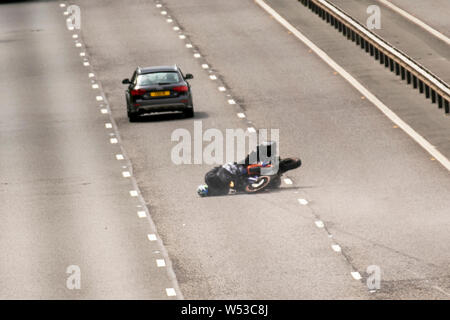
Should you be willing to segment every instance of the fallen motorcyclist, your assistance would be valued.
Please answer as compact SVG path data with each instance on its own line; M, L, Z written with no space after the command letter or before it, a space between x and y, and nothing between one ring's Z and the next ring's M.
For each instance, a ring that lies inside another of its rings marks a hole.
M227 195L231 189L238 191L243 191L249 193L253 193L262 190L267 187L279 187L281 183L281 175L285 172L297 168L301 165L300 159L287 158L282 160L274 155L271 150L276 150L276 146L275 142L267 142L260 145L242 161L238 162L230 162L212 169L205 176L205 184L200 185L197 189L197 193L201 196L214 196Z

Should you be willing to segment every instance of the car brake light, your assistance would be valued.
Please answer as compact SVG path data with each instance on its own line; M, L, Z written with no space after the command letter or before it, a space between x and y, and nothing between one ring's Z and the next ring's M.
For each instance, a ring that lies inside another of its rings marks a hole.
M188 87L186 86L179 86L172 88L173 91L178 92L186 92L188 91Z
M131 95L133 96L137 96L142 95L146 93L146 90L142 89L138 89L136 90L131 90Z

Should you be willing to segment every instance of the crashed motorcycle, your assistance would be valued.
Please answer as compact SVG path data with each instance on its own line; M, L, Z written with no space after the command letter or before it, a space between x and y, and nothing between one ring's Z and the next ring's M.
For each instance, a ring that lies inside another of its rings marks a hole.
M293 170L301 166L301 160L298 158L285 158L278 161L278 168L272 163L259 162L255 164L227 164L221 167L217 167L206 174L205 179L206 184L198 187L197 192L201 197L210 196L225 195L230 193L256 193L268 189L278 188L281 184L281 176L288 171ZM224 169L225 166L228 170Z

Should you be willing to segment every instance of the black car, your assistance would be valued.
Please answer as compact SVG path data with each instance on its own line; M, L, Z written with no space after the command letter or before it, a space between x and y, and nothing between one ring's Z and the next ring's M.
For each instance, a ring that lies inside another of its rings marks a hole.
M186 80L193 79L193 75L188 73L184 75L178 66L156 66L143 68L139 67L135 70L131 79L124 79L121 83L129 85L125 93L127 106L127 111L130 122L134 121L142 114L158 112L177 111L182 111L186 117L193 117L194 110L190 85Z

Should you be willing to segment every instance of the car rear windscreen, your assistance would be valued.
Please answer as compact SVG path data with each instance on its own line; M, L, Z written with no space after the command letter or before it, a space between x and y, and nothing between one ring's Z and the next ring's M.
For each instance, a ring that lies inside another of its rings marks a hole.
M137 84L140 86L146 86L158 84L169 84L176 83L180 82L180 77L178 73L176 72L154 72L156 73L151 73L139 75L137 78Z

